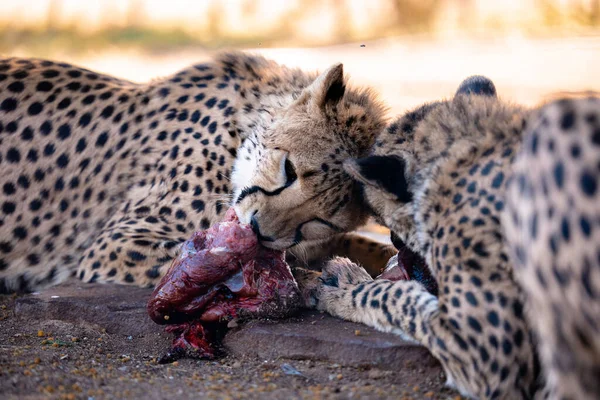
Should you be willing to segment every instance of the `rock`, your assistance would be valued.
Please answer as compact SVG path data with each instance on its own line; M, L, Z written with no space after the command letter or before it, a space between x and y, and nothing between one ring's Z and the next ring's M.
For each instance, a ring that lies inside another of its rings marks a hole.
M41 321L46 320L56 320L76 324L83 323L97 327L109 334L118 334L128 336L133 336L159 332L163 332L163 327L157 325L151 321L146 312L146 302L153 290L119 285L87 284L76 280L72 280L64 284L47 289L36 294L32 294L17 298L15 304L15 317L31 319L35 317Z
M350 366L369 365L381 369L418 368L428 374L438 375L442 372L439 364L425 348L404 341L396 335L381 333L365 326L340 320L315 311L303 311L298 317L277 321L256 320L243 323L226 335L224 343L227 352L236 357L257 357L264 360L295 359L308 360L320 360ZM152 290L118 285L87 284L74 280L65 284L34 294L18 297L15 302L15 317L24 321L36 321L36 326L66 326L85 326L110 335L121 335L129 346L150 346L167 349L170 342L170 335L164 335L164 327L152 322L146 313L146 303ZM147 339L138 341L139 336ZM132 342L129 337L137 339Z
M275 359L279 358L320 360L351 366L369 365L387 369L402 369L406 364L417 366L435 374L442 370L438 362L424 347L406 342L398 336L379 332L366 326L340 320L315 311L305 311L298 318L281 321L251 321L235 332L229 332L223 343L230 354L238 356L253 356L263 359ZM360 329L360 336L354 333Z

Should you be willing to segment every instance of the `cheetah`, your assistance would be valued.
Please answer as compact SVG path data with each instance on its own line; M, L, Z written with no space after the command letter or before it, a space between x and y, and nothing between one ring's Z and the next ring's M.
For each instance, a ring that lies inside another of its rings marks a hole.
M547 382L547 391L553 399L600 399L600 264L600 206L598 188L600 173L600 98L583 96L583 98L558 100L542 108L533 119L513 168L513 174L506 196L506 212L502 217L517 276L527 296L529 318L539 340L539 351Z
M335 316L369 325L426 346L441 363L447 376L447 384L469 398L504 399L538 398L589 399L600 397L600 341L597 330L600 325L598 235L600 204L597 200L600 133L600 99L563 100L531 110L499 100L492 80L477 76L464 80L452 99L425 104L397 119L380 134L369 156L344 161L344 169L364 187L364 198L380 222L392 230L392 239L399 249L406 246L422 256L438 284L439 292L435 296L417 281L374 280L348 258L334 258L325 265L319 279L303 284L313 305Z
M233 206L242 222L251 224L265 246L307 257L345 254L371 268L374 276L394 251L392 246L376 243L350 232L366 221L358 187L341 167L344 159L364 156L374 141L375 132L385 127L385 108L368 88L351 88L339 63L318 75L288 68L260 56L239 52L222 52L206 63L194 65L173 75L144 84L136 84L65 63L36 59L7 58L0 61L0 189L0 292L31 291L62 282L72 274L86 282L106 282L151 287L156 284L193 230L205 229L222 218L227 207Z

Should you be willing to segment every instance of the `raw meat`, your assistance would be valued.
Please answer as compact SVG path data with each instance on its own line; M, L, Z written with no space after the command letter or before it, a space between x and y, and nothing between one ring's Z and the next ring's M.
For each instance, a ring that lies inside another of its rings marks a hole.
M170 324L166 330L175 334L172 351L163 361L169 361L187 354L203 358L214 358L217 353L217 343L227 322L235 318L260 317L280 318L289 315L298 309L302 303L298 287L285 260L284 252L263 248L249 226L240 224L233 209L229 209L223 221L207 230L194 233L191 239L184 243L180 254L154 291L148 304L148 314L157 324Z

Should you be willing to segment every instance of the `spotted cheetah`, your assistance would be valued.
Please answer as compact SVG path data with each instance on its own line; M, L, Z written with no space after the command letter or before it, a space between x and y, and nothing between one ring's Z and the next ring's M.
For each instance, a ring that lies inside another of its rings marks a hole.
M600 97L558 100L542 108L533 119L513 168L513 174L506 196L507 211L502 217L517 276L527 296L529 318L539 340L539 352L547 379L547 391L555 399L600 399L600 257L600 204L598 200L600 172Z
M503 399L551 398L556 399L599 399L600 343L598 332L600 325L600 279L599 236L600 204L596 198L600 163L600 99L562 100L533 111L498 100L493 82L481 76L464 80L453 99L423 105L396 120L378 138L370 156L344 162L345 171L364 186L365 198L380 222L390 227L398 249L407 246L423 256L440 289L436 297L417 281L374 280L349 259L335 258L326 265L319 280L305 287L317 307L339 317L367 324L426 346L441 363L447 375L448 384L470 398Z
M74 274L86 282L110 282L152 287L165 272L180 246L194 230L204 229L221 219L227 207L234 206L242 222L251 224L266 246L314 256L346 254L372 268L373 275L383 266L393 249L348 233L367 220L360 204L360 192L340 166L346 158L363 156L374 141L374 133L385 126L385 109L370 90L348 87L340 63L319 75L288 68L259 56L227 51L214 57L213 61L192 66L166 78L139 85L65 63L42 60L12 58L0 60L0 189L0 292L36 290L60 282Z

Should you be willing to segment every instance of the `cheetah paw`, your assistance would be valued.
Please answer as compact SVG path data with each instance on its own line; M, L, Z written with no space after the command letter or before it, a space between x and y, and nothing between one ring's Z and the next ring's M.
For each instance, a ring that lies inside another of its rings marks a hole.
M348 319L353 311L351 295L352 290L358 285L365 282L372 281L370 275L360 266L346 258L336 257L327 263L323 268L321 276L313 296L318 309L342 318Z
M320 272L315 271L302 268L293 268L293 275L297 283L302 297L304 301L304 306L308 308L314 308L316 305L316 301L315 296L321 274Z

